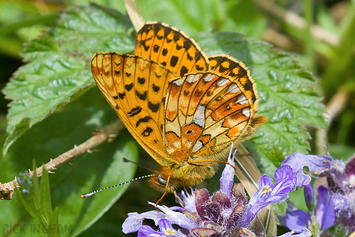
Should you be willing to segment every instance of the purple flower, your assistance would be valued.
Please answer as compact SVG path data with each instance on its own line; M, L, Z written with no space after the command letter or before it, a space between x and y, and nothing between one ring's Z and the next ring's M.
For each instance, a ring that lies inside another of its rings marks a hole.
M249 223L253 220L258 212L269 204L279 202L284 200L288 197L288 193L294 190L296 181L295 177L290 166L284 165L277 169L274 176L275 178L275 183L276 184L272 185L272 180L269 176L265 175L262 176L259 181L259 189L252 197L249 202L245 213L240 224L241 227L247 227Z
M247 204L247 198L242 184L234 184L234 160L235 154L231 151L229 155L228 163L222 174L220 181L220 190L212 195L205 189L192 191L190 195L186 190L177 195L177 201L182 207L168 207L157 205L156 207L161 211L152 211L139 214L131 212L123 224L123 233L130 233L138 231L138 236L161 236L168 230L176 236L184 236L183 234L190 236L222 237L223 236L265 236L264 228L260 221L256 218L256 214L264 207L273 202L279 202L286 199L288 195L295 187L296 180L291 168L287 165L279 168L275 174L275 183L273 186L271 177L265 175L260 178L259 185L260 187ZM159 232L149 226L143 225L143 219L152 219L159 228ZM285 236L311 236L302 230L298 232L292 231ZM175 224L182 228L181 232L172 229L170 224ZM160 222L164 219L164 226Z
M294 174L295 174L297 178L297 182L296 185L300 187L302 187L310 183L311 179L311 177L303 173L303 166L307 166L312 173L318 174L323 171L330 168L334 163L332 157L327 155L322 156L310 155L304 155L298 152L295 152L294 155L290 155L283 161L282 166L287 165L291 166Z
M355 156L346 164L342 163L344 162L339 161L332 166L331 169L327 170L320 174L320 177L326 177L328 186L330 193L333 197L335 213L335 223L345 227L348 234L349 234L355 231Z
M302 170L304 166L308 166L311 173L316 174L320 177L326 177L328 189L325 191L322 187L323 192L327 191L328 199L332 196L332 201L329 200L329 208L334 208L335 216L335 223L346 228L347 234L349 234L355 231L355 157L350 160L347 164L337 160L333 160L332 156L326 155L322 156L308 155L303 155L299 153L295 153L294 155L290 155L281 165L287 164L292 166L293 170L297 177L297 186L305 186L305 192L311 193L308 185L311 181L311 177L303 174ZM320 218L324 215L318 214L317 222L325 229L332 221L333 216L323 217L330 220ZM311 216L313 216L311 205L314 205L306 195L305 193L306 202ZM322 211L317 210L326 204L323 204L316 210L321 213Z
M317 237L320 231L320 233L329 228L334 224L335 218L333 199L333 197L329 195L328 189L322 186L321 185L318 189L317 203L316 212L315 218L310 215L302 210L287 210L285 218L284 217L283 222L290 230L294 229L298 229L307 228L312 229L313 234ZM313 192L308 194L306 190L304 195L311 195L310 199L313 199ZM316 220L316 223L312 223L312 221ZM316 228L312 227L316 224Z

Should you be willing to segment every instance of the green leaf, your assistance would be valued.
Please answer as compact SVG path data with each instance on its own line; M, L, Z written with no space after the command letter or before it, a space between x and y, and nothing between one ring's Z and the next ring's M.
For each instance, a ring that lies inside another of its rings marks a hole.
M134 40L132 27L128 18L120 13L91 3L88 7L74 7L62 14L56 27L42 36L29 42L23 50L22 55L27 64L19 68L3 91L7 99L12 100L8 113L8 124L7 131L9 135L4 145L3 154L4 156L8 149L27 129L45 118L60 106L72 100L73 95L94 83L90 69L90 61L95 52L102 51L112 51L126 53L133 50Z
M44 166L43 164L42 166L43 171L42 173L40 187L40 208L41 212L43 215L47 225L49 224L50 219L52 212L51 202L50 195L50 190L49 179L47 171Z
M255 81L259 97L259 113L266 116L267 122L261 125L256 134L252 140L261 159L260 163L268 174L273 175L275 168L279 166L286 156L296 151L306 153L309 146L307 141L310 137L304 127L308 126L327 127L323 115L325 112L324 105L320 102L322 98L319 85L309 72L302 68L293 57L280 50L273 47L265 42L246 39L236 33L217 32L215 33L203 33L194 38L207 55L226 54L232 56L241 61L249 68L251 75ZM272 161L273 165L268 162Z
M60 234L61 232L59 228L58 220L59 212L59 207L57 206L51 214L49 225L49 226L53 227L52 230L54 231L50 231L48 235L50 237L54 237L61 236Z
M53 206L60 206L58 221L61 236L76 236L86 229L106 212L117 199L122 195L129 185L125 185L99 193L87 199L80 198L81 194L127 181L133 178L137 165L123 162L121 158L125 157L133 161L137 161L138 154L137 144L128 132L122 132L113 142L105 143L96 148L92 153L85 153L56 169L53 174L49 174L51 181L51 201ZM117 116L104 99L98 89L94 88L61 111L59 111L40 123L35 125L26 133L10 148L6 159L0 159L1 172L0 177L2 181L11 181L16 174L31 167L31 161L34 157L39 164L46 163L52 158L56 157L90 138L95 128L105 126L116 120ZM0 216L0 223L4 223L0 228L0 233L9 233L9 236L17 236L22 231L23 236L36 233L33 226L40 226L39 222L31 218L25 211L19 201L17 194L11 202L0 202L0 208L4 214ZM95 107L83 107L79 105L91 100L96 101ZM50 221L55 218L53 212ZM142 185L146 185L146 182L142 181Z

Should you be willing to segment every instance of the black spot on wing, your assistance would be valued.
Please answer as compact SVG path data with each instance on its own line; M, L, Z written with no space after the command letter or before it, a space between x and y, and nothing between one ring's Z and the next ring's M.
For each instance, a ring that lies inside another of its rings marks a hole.
M120 99L124 99L126 94L125 93L125 92L121 93L118 94Z
M138 114L142 111L142 108L138 106L137 106L134 108L129 112L128 111L128 116L132 117L133 116L134 116Z
M183 48L183 45L181 46L177 44L176 45L176 49L179 50Z
M116 99L114 100L118 99L118 96L113 96L113 99Z
M160 29L162 27L158 24L153 24L155 25L151 25L153 26L154 34L156 35Z
M187 52L191 47L191 41L187 40L184 41L184 46L183 46Z
M131 76L131 73L126 72L126 76L129 77Z
M147 137L151 134L152 131L153 133L153 129L150 127L146 127L146 129L142 132L142 136Z
M136 127L138 127L140 123L145 123L149 121L151 119L153 119L149 116L145 116L144 118L140 118L137 122L136 125Z
M180 76L183 77L188 71L188 69L184 66L182 66L180 70Z
M195 66L198 71L203 71L206 69L202 66L196 65Z
M146 80L144 80L146 79L142 77L138 77L138 83L140 84L144 84Z
M179 58L175 56L172 56L170 60L170 66L175 67L177 63Z
M146 41L145 40L141 40L140 43L140 45L143 47L144 51L148 52L147 51L149 50L150 46L146 46Z
M136 89L136 94L139 99L143 101L145 101L147 96L147 91L146 91L142 94L140 94Z
M153 112L157 112L159 109L160 103L154 104L149 101L148 104L149 109Z
M176 32L174 32L174 37L173 38L176 43L178 41L180 37L180 33Z
M155 70L154 72L156 77L159 78L161 77L161 74L158 74Z
M239 66L241 65L238 65L240 68L238 72L238 75L237 76L241 78L242 77L247 77L247 71L243 68Z
M166 56L168 52L167 48L164 48L162 52L162 55L165 56Z
M128 92L129 91L133 88L133 83L131 83L126 85L125 84L125 88Z
M115 75L118 76L121 74L121 71L117 70L114 70Z
M152 88L154 92L158 92L160 89L160 87L155 85L156 84L152 84Z
M157 53L158 52L160 47L158 45L154 45L153 50L153 51Z
M228 70L230 69L228 68L226 68L221 65L219 68L219 72L223 73Z
M198 50L195 55L195 60L198 61L202 56L202 55Z

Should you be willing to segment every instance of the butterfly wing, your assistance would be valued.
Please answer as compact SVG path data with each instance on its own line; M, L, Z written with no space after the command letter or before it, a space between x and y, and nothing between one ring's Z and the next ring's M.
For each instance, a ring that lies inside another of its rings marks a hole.
M165 106L165 112L164 143L167 148L167 153L174 157L190 157L197 160L209 159L208 156L214 155L214 159L218 159L218 153L229 147L232 142L240 143L252 135L253 131L265 120L263 116L260 117L256 116L255 100L247 92L240 81L227 76L223 76L218 73L210 71L203 73L200 72L187 74L181 79L174 80L169 86L167 94L167 102Z
M255 83L249 74L249 70L246 68L242 62L238 61L231 57L224 55L216 55L208 57L210 64L210 69L222 75L229 76L235 81L239 81L242 85L247 95L252 101L255 104L257 101L257 95L255 87Z
M101 91L105 98L116 112L130 132L139 143L157 162L161 164L161 157L165 157L165 150L162 138L163 119L165 94L169 84L172 80L176 78L175 74L160 64L138 56L127 55L123 55L115 53L98 53L94 55L91 63L92 73L97 85Z
M161 22L147 22L137 33L135 49L135 55L144 57L160 63L181 77L188 72L200 71L204 71L208 70L209 66L207 57L194 40L178 29Z

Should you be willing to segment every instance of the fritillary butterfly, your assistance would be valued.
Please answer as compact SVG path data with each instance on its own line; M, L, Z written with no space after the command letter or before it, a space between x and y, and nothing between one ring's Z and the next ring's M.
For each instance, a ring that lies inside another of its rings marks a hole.
M265 121L264 116L256 116L256 104L258 99L253 81L250 76L247 68L241 63L230 57L223 55L207 57L194 40L179 30L163 23L155 22L148 22L137 33L135 48L135 55L127 55L115 53L96 53L92 60L92 73L97 84L106 99L117 113L129 131L138 142L152 157L161 167L156 177L152 177L148 182L154 188L160 191L173 192L179 186L192 186L214 175L218 163L214 161L225 159L225 152L232 143L240 143L249 138L259 125Z

